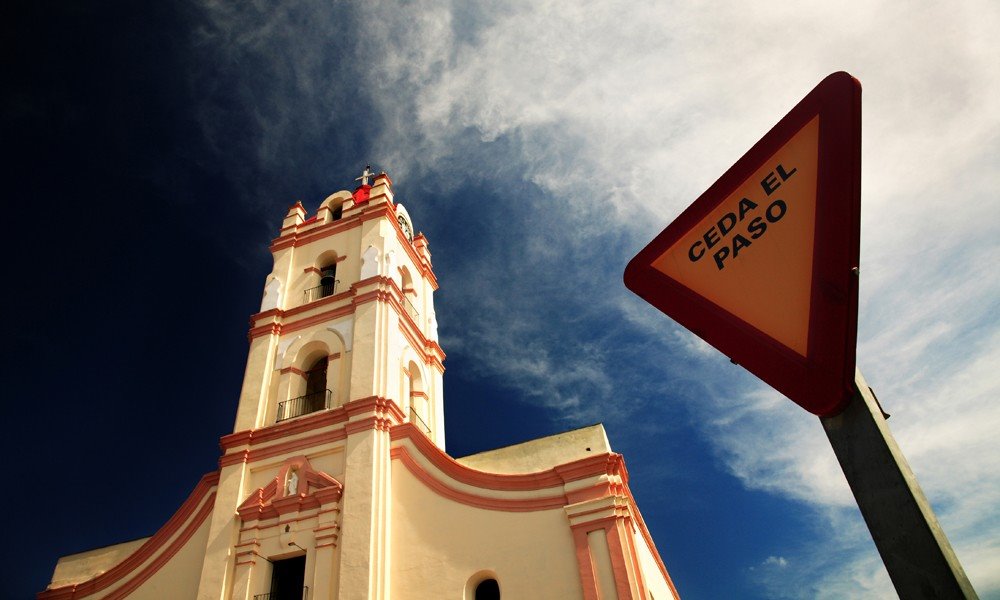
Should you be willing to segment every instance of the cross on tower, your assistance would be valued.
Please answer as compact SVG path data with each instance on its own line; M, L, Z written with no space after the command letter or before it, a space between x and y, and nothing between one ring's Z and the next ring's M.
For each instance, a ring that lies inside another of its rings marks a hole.
M375 174L371 170L371 164L367 164L361 176L355 179L355 181L360 181L362 185L370 185L368 180Z

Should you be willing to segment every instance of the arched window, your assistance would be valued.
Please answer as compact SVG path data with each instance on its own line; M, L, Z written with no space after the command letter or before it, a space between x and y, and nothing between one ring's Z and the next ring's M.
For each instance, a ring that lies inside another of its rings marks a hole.
M326 408L327 395L326 390L328 357L322 357L305 373L306 383L306 387L304 399L303 414L315 412Z
M414 305L416 298L416 288L415 290L412 276L407 268L404 266L400 268L401 291L403 292L403 303L406 311L412 319L417 320L419 314Z
M338 220L342 218L343 208L343 202L333 207L331 213L331 220Z
M336 263L334 262L322 268L320 276L320 297L326 297L335 294L338 282L336 278Z
M497 580L491 578L489 579L485 579L476 586L474 598L476 600L500 600L500 592Z
M430 408L420 369L415 362L411 361L404 372L404 393L409 395L409 421L417 425L424 433L429 435L431 431L429 426L430 418Z

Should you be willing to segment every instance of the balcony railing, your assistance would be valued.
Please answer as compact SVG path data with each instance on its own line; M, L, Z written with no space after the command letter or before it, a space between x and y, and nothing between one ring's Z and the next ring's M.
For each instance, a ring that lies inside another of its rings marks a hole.
M325 284L304 290L304 303L312 302L321 298L336 294L339 287L339 280L335 280L330 284Z
M309 394L278 403L276 423L277 422L330 408L333 393L329 389Z
M415 321L417 321L419 314L414 306L406 295L407 294L403 294L404 307L408 315Z
M420 417L419 413L415 411L412 405L409 409L410 419L411 422L421 427L424 432L429 435L430 433L430 429L424 420Z
M302 594L300 598L295 598L296 594L285 594L274 592L254 595L253 600L309 600L309 590L308 586L304 586L302 590Z

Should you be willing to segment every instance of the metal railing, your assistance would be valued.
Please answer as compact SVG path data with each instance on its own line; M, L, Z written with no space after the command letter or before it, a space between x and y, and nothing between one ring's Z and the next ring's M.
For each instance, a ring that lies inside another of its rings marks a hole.
M254 595L253 600L299 600L288 594L282 594L275 592L271 592L267 593ZM309 596L309 587L304 585L302 592L301 600L308 600Z
M417 321L419 314L414 306L406 295L405 292L402 297L404 301L404 307L409 316L415 321Z
M430 435L430 429L424 420L420 417L419 413L415 411L412 405L409 409L410 421L421 426L426 434Z
M339 280L334 280L332 284L326 284L307 289L304 292L304 302L307 303L312 302L321 298L336 294L340 283Z
M276 422L277 422L330 408L332 397L332 391L328 389L318 392L308 394L279 403L278 406Z

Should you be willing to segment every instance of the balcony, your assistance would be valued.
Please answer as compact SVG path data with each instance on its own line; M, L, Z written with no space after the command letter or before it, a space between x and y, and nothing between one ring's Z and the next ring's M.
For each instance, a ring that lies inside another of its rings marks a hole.
M332 391L329 389L309 394L278 403L276 423L286 420L330 408L332 401Z
M404 307L407 313L414 322L418 322L417 321L419 314L414 306L405 293L402 297L404 301Z
M296 593L285 593L273 592L254 595L253 600L309 600L309 590L308 586L303 586L301 596Z
M430 429L424 420L420 417L419 413L414 410L412 406L409 409L409 418L410 422L418 426L425 434L430 435Z
M339 284L339 280L334 280L330 283L325 283L321 285L304 290L304 303L309 303L324 297L331 296L338 292Z

